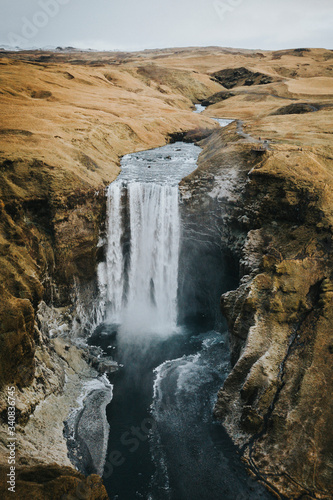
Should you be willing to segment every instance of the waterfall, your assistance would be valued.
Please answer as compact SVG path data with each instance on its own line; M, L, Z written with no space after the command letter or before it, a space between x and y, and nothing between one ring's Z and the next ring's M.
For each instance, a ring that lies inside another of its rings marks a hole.
M175 330L177 321L178 264L180 239L180 220L178 204L178 186L174 184L117 180L109 186L107 196L108 219L107 224L107 247L106 262L99 267L99 281L105 303L107 322L121 324L122 329L128 333L170 333Z
M180 237L179 182L196 169L198 156L201 150L198 146L179 142L151 150L125 155L121 161L122 171L118 178L108 187L107 194L106 259L98 267L98 277L100 296L100 308L103 313L104 323L120 325L119 329L123 339L125 334L134 340L138 337L173 334L177 325L177 304Z

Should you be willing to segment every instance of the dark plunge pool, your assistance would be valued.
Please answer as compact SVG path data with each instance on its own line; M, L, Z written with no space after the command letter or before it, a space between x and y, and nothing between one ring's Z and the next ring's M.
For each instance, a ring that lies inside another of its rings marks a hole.
M105 326L91 339L91 343L101 346L108 352L110 346L115 347L115 357L125 366L110 379L114 386L113 399L107 409L107 416L110 426L110 434L106 465L103 479L110 498L122 500L143 499L201 500L218 499L225 500L266 499L272 498L262 486L248 476L235 447L221 425L213 420L212 413L217 393L229 371L229 354L227 334L214 331L204 331L193 326L182 328L168 339L124 348L118 345L115 327Z

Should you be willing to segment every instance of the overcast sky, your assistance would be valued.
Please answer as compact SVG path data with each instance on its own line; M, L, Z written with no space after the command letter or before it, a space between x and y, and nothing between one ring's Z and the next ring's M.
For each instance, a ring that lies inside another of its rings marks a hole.
M333 0L1 0L0 45L18 45L22 47L69 46L102 50L131 50L183 46L201 46L216 45L226 47L265 49L276 49L302 47L316 47L333 48Z

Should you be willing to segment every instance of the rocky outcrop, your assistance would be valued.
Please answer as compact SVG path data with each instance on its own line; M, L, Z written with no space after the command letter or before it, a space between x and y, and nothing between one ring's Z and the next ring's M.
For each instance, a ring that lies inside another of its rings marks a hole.
M101 378L101 382L98 387L90 390L84 399L82 408L75 412L72 412L69 418L65 423L65 436L66 434L69 450L69 456L72 462L81 473L88 475L93 473L102 476L104 469L108 444L110 428L107 419L106 412L106 408L112 399L112 389L109 383Z
M211 74L211 77L226 88L229 89L240 86L265 85L277 80L276 78L259 72L254 72L244 67L238 68L229 68L221 70Z
M34 357L35 353L34 330L34 310L29 299L18 299L9 294L5 288L1 287L0 321L1 323L1 335L0 339L1 345L0 355L1 371L1 381L2 385L15 383L20 386L24 386L32 381L34 376ZM9 357L8 353L12 354Z
M89 353L73 346L70 342L56 338L52 340L44 336L35 326L34 376L22 366L18 371L20 378L15 387L15 493L18 498L28 495L32 498L47 498L51 499L72 497L76 498L79 494L78 487L86 499L108 498L100 479L93 476L85 478L72 467L68 455L67 445L64 436L64 422L70 410L73 415L80 410L80 399L85 405L85 397L90 395L94 387L109 402L111 397L111 387L105 385L103 380L97 380L97 373L88 365ZM0 490L3 498L11 498L12 493L8 491L9 455L8 443L12 441L6 423L8 402L6 390L0 393L0 413L2 421L0 427ZM105 423L105 406L94 404L95 412L98 417L90 422L90 435L99 443L107 443L108 429ZM98 460L101 464L104 460L103 449L104 444L99 450Z
M105 210L104 187L99 190L93 189L78 189L68 192L54 191L54 179L49 168L36 162L26 165L21 162L13 162L8 165L4 161L2 171L1 202L1 258L2 297L0 309L1 322L0 327L1 354L2 368L0 376L2 385L16 383L23 386L29 385L34 378L35 328L35 313L38 305L42 299L55 306L72 304L71 295L73 289L74 277L86 283L94 279L97 256L97 245L101 223ZM25 376L23 381L20 375L23 368ZM40 182L36 182L35 175L40 176Z

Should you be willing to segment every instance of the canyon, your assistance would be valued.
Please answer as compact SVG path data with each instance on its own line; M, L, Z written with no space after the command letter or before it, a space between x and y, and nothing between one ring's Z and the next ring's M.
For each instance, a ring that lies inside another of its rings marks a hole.
M97 376L88 347L79 345L99 322L97 268L105 258L101 236L106 228L106 188L119 175L122 156L147 150L179 140L196 143L202 148L197 169L180 182L180 210L193 231L211 227L218 236L218 246L237 273L237 287L222 294L221 307L228 324L232 366L217 396L214 415L237 446L248 471L277 498L328 499L333 498L332 340L332 210L333 156L332 141L333 51L321 49L299 49L274 52L213 48L149 50L137 53L33 52L0 52L0 212L1 303L0 308L0 409L1 491L7 499L7 386L16 387L17 429L17 498L109 498L98 474L83 475L72 467L63 433L63 424L88 381ZM233 122L221 129L215 118L229 119ZM99 383L107 401L111 397L109 387ZM196 274L206 274L198 255ZM207 106L202 113L193 113L195 103ZM186 281L182 285L183 294L192 297ZM186 303L179 305L185 316Z

